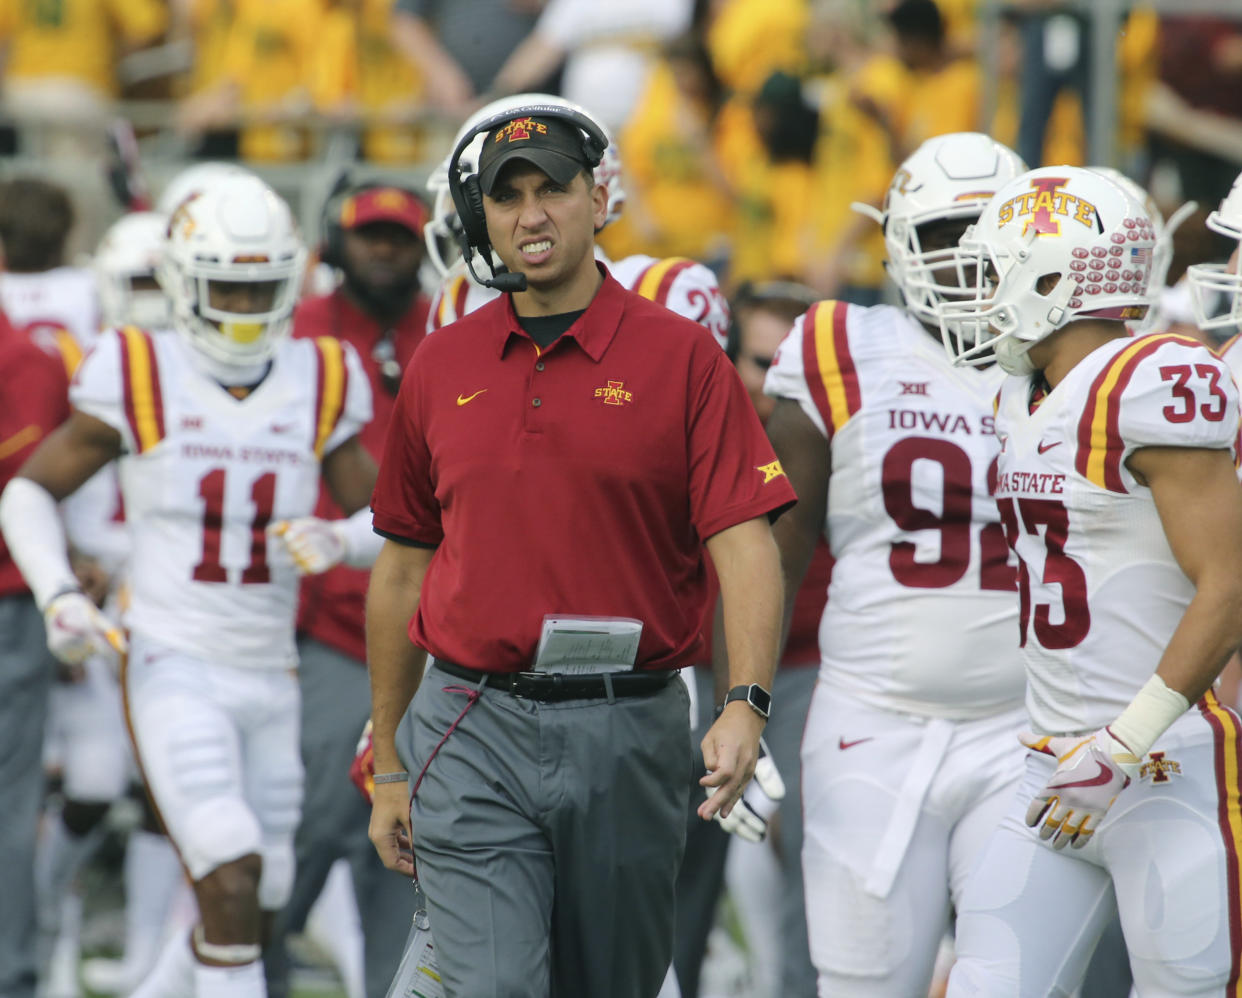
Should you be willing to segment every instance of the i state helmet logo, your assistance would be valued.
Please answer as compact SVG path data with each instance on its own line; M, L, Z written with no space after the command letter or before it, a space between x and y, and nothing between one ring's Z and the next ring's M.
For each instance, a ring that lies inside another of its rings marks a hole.
M1069 219L1088 228L1103 230L1095 205L1062 189L1070 180L1064 177L1036 177L1031 180L1031 190L1009 199L999 207L998 223L1001 227L1016 219L1023 219L1022 237L1032 228L1036 235L1061 235L1061 218Z

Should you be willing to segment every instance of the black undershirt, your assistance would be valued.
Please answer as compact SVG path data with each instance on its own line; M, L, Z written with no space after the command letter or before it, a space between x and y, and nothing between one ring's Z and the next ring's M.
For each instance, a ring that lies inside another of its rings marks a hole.
M585 309L547 316L518 316L518 320L523 329L541 349L545 349L557 340L586 310Z

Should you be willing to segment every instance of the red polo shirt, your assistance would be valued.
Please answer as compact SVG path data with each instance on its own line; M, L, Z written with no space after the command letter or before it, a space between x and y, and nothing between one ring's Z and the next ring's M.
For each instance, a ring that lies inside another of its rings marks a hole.
M48 354L11 326L7 318L0 312L0 373L3 379L0 391L4 403L0 407L0 490L8 483L46 435L69 417L68 381L64 363L60 356ZM28 587L0 536L0 597L28 592Z
M703 328L625 289L604 271L605 279L589 308L551 347L541 352L519 325L507 294L426 340L403 381L373 501L376 530L398 538L437 546L409 632L412 641L446 660L488 671L520 671L533 661L545 614L635 617L644 623L637 666L664 670L692 663L701 650L699 627L707 592L702 539L758 515L777 515L795 500L743 387L723 352Z
M340 288L329 294L304 300L295 311L293 326L294 337L333 336L354 346L370 379L375 416L360 434L362 445L378 460L382 454L387 427L396 401L384 385L373 352L388 328L352 304ZM298 628L314 638L365 663L365 597L370 571L340 565L320 575L307 577L302 584ZM403 371L424 337L428 306L427 299L420 294L394 328L394 354ZM332 519L343 515L326 490L321 488L315 516Z

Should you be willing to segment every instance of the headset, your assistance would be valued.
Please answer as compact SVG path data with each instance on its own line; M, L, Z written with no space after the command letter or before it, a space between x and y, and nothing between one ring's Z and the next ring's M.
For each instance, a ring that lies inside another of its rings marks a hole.
M450 157L448 165L448 185L461 225L461 232L458 237L463 257L473 279L480 285L504 292L523 292L527 286L525 275L495 264L486 224L483 196L477 173L462 175L460 161L462 154L476 136L489 132L498 126L523 117L557 118L568 122L583 132L582 151L587 164L592 170L599 165L608 146L608 139L601 127L585 114L560 106L536 103L499 113L484 120L460 139ZM487 263L493 274L490 279L482 278L475 270L472 259L476 250Z
M345 170L337 178L324 201L320 216L320 262L338 269L344 269L344 231L341 225L341 211L350 198L374 189L389 188L402 191L418 202L424 203L423 197L413 189L381 179L358 181L353 178L349 170Z

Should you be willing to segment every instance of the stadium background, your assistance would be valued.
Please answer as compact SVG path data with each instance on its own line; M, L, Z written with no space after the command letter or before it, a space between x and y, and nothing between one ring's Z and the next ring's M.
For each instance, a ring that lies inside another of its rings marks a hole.
M1242 9L1235 0L1015 0L660 0L165 0L0 0L3 102L0 120L0 179L31 174L58 181L71 192L78 212L72 255L85 260L108 224L145 195L153 201L168 178L197 159L237 159L272 183L292 203L312 246L318 238L321 206L344 172L420 187L466 116L484 102L511 90L552 90L593 109L600 100L621 153L628 200L625 215L602 239L610 255L690 256L710 264L730 295L749 282L795 279L823 295L871 303L885 296L880 232L849 209L851 201L879 202L897 164L928 136L979 129L1020 150L1030 164L1113 165L1147 186L1166 215L1187 199L1201 208L1180 230L1169 285L1190 261L1217 258L1202 222L1242 167ZM501 58L446 87L418 29L449 45L463 34L462 16ZM730 994L747 994L744 945L737 952ZM332 982L311 975L300 993L332 993ZM92 871L106 900L111 872L106 861ZM97 923L96 946L110 945L107 918Z

